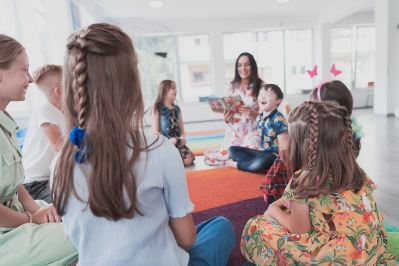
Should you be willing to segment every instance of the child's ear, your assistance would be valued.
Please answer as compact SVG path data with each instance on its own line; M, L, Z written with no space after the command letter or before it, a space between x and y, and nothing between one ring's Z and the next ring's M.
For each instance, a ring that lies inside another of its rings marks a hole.
M60 85L56 85L58 86L54 87L54 94L59 97L61 97L61 89Z

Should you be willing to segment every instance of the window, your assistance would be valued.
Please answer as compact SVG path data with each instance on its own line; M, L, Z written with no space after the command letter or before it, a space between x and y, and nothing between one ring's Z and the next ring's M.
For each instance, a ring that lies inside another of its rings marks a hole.
M343 72L342 74L336 77L336 79L340 80L346 84L350 89L357 88L364 88L368 87L370 83L374 82L375 74L375 27L367 26L353 26L351 27L340 27L331 29L331 63L335 63L337 68Z
M258 32L257 35L258 36L256 44L257 53L254 55L258 65L258 72L260 77L267 83L273 83L279 85L284 92L284 52L283 31L271 31L269 32Z
M199 96L203 96L212 94L212 78L210 64L210 51L208 35L188 35L186 36L144 36L134 37L134 42L139 58L139 66L143 95L145 102L146 108L152 105L153 101L156 97L159 83L163 80L170 79L176 81L179 98L185 102L193 102L198 101Z
M244 52L248 52L255 55L255 41L253 33L249 32L245 32L241 33L231 33L223 35L224 50L224 54L226 69L226 83L233 81L235 70L235 61L238 55Z
M179 66L180 79L181 83L179 88L182 96L184 102L193 102L198 101L199 96L203 96L212 94L212 78L210 64L210 51L208 35L189 35L185 36L178 36Z
M312 32L309 28L305 30L286 30L284 37L285 59L286 74L285 81L285 94L291 94L300 93L304 90L312 88L312 80L307 74L302 72L298 73L297 69L301 66L299 65L312 66L313 62L312 45ZM290 71L291 68L295 68L295 71Z
M355 88L364 88L368 87L371 82L374 82L375 78L375 27L358 27L357 30L356 53L355 68Z
M150 107L157 95L158 87L159 83L163 80L168 79L174 80L178 85L176 71L176 55L175 50L174 37L168 36L156 36L152 37L134 37L134 44L139 58L138 62L141 80L142 91L146 109Z
M352 66L353 64L352 57L353 59L352 51L354 50L352 40L353 40L352 29L350 28L335 28L331 30L331 64L335 62L337 69L342 70L342 74L338 75L335 79L337 79L341 81L349 87L347 88L352 88L352 74L353 70Z
M306 67L310 68L313 64L312 39L312 32L309 28L305 30L290 30L235 33L228 33L223 35L224 45L224 54L226 69L226 82L231 82L234 76L235 71L234 67L235 61L238 55L243 52L249 52L254 55L257 62L259 76L267 83L273 83L279 85L286 94L300 93L304 89L309 89L312 85L312 81L308 76L306 72Z

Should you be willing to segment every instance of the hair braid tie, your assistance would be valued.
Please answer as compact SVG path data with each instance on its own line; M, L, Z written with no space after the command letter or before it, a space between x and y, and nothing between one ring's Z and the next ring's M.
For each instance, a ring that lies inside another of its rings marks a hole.
M310 171L314 169L316 162L316 154L318 142L319 129L318 126L319 122L318 117L318 113L314 104L309 102L308 109L310 112L310 131L308 139L309 140L308 159L308 167Z
M86 53L87 55L86 49L87 43L84 38L87 32L82 31L76 40L77 45L78 49L78 53L76 57L76 62L73 74L73 82L74 98L76 105L76 111L78 115L78 123L79 127L75 127L71 129L70 135L70 139L71 143L77 146L78 150L75 155L75 162L79 163L83 163L87 156L87 148L82 145L84 140L85 132L85 120L88 108L87 105L86 82L87 76Z
M344 122L345 120L346 132L346 136L347 146L349 151L352 151L353 147L353 136L352 125L352 121L349 115L345 115Z

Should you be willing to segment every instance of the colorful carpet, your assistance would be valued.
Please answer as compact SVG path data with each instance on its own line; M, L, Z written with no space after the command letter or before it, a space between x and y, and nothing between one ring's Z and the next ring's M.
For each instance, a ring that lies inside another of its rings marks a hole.
M188 186L191 198L195 206L193 217L196 224L212 217L222 215L231 220L235 229L236 237L236 246L229 260L228 265L234 266L242 265L247 260L241 255L239 247L242 229L248 219L265 211L266 205L259 190L259 186L263 179L264 175L254 174L244 172L231 168L218 168L214 169L195 171L191 171L187 173Z
M195 156L196 155L203 155L206 150L220 146L224 138L224 129L220 129L222 130L211 130L203 131L187 132L186 135L187 146L191 149Z
M248 219L264 212L268 208L259 190L259 186L263 179L263 175L247 173L231 168L218 168L216 169L193 171L187 172L187 179L190 196L195 206L193 217L196 224L213 217L223 215L231 221L235 229L236 239L236 246L228 262L228 266L234 266L243 265L246 261L240 251L240 241L242 230ZM388 234L389 245L388 250L397 257L399 253L399 229L391 224L386 223L385 227Z
M233 168L218 168L212 169L187 172L187 178L188 186L191 198L195 205L195 212L196 212L237 202L248 199L260 197L261 193L258 189L264 175L254 174L237 170Z

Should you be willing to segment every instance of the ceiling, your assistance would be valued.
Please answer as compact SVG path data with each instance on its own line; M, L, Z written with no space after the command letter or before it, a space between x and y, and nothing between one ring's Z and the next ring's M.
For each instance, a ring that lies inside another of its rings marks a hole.
M110 17L115 18L137 17L164 21L173 20L177 21L182 20L204 20L227 19L255 19L264 18L270 16L274 17L278 16L291 17L333 17L339 14L353 13L374 10L374 0L292 0L288 3L280 4L275 0L173 0L161 0L164 4L162 8L154 9L149 6L150 0L74 0L85 6L91 13L95 12L94 16L98 18Z

